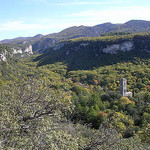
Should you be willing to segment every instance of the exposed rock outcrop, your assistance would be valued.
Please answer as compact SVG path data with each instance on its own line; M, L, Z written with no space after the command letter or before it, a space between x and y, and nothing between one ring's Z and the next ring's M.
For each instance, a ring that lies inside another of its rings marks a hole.
M18 53L22 54L23 52L21 48L12 48L13 52L13 54L18 54Z
M6 56L5 58L4 54L0 54L0 63L2 61L6 61Z
M29 54L33 54L32 47L32 45L30 45L27 47L26 48L24 52Z
M120 50L123 51L129 51L133 49L133 42L129 41L125 42L121 44L120 45Z
M105 46L100 45L102 44L97 44L96 46L92 43L88 42L84 42L77 44L72 45L71 43L67 42L61 42L57 44L53 47L53 50L58 50L62 48L65 48L66 50L66 55L70 54L71 51L76 51L76 52L82 49L86 49L87 48L88 50L90 46L91 51L92 49L94 53L95 51L95 56L98 56L101 52L110 54L114 54L120 51L126 52L124 51L130 51L134 49L134 45L132 41L125 41L121 43L118 43L106 45L104 49L103 47Z
M32 45L27 46L24 50L22 48L18 47L16 47L12 48L14 56L16 54L22 54L26 53L30 55L34 54L33 53L32 49Z
M133 42L129 41L126 42L118 44L114 44L106 47L107 48L105 48L101 50L105 53L113 53L111 54L116 53L119 51L119 50L125 52L125 51L129 51L132 50L133 46Z
M118 44L114 44L110 46L105 47L107 48L105 48L101 50L105 53L115 53L120 49L120 45Z
M80 46L88 46L90 44L88 43L81 43Z
M7 61L6 55L7 57L8 53L6 49L0 54L0 62L5 61Z

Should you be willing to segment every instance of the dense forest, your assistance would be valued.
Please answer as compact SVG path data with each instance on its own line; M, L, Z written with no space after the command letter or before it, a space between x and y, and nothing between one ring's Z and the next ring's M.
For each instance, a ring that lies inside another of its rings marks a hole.
M0 61L0 149L5 150L13 149L18 150L28 150L32 149L39 150L43 150L47 149L54 150L130 150L150 150L150 60L149 45L150 34L128 34L126 35L117 35L105 36L97 38L82 38L62 41L68 43L58 50L47 49L47 53L19 59L11 55L7 57L7 61ZM125 41L131 41L135 44L133 50L125 52L119 51L113 54L106 54L96 49L104 48L108 45L121 43ZM125 77L128 82L128 91L133 92L133 97L123 97L120 93L120 80ZM91 43L86 47L81 47L77 52L71 47L76 47L85 41ZM4 45L0 45L0 52L6 50L11 52L9 47ZM70 51L70 55L65 55L68 48ZM95 56L95 52L99 55Z

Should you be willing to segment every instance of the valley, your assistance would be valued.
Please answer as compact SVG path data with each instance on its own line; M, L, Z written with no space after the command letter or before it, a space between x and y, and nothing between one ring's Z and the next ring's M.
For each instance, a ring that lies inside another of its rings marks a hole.
M7 43L0 44L0 125L0 149L48 149L91 150L99 150L103 149L114 150L119 149L123 150L130 149L139 149L148 150L150 146L150 79L150 33L122 33L114 32L109 35L85 37L73 38L63 38L62 32L55 35L56 39L52 39L54 35L49 35L49 39L44 38L50 45L43 42L43 36L40 36L24 40ZM127 79L127 90L133 93L133 97L123 97L120 92L120 81L123 77ZM35 47L33 40L40 37L40 45L47 46L44 51L37 47L31 51L31 47ZM105 27L108 26L116 30L120 25L105 24ZM28 40L34 45L29 46L25 41ZM75 27L71 28L75 35L79 33L74 31ZM135 21L129 21L125 27ZM19 49L14 50L14 45ZM23 51L20 47L19 46L25 47ZM62 40L58 40L60 35Z

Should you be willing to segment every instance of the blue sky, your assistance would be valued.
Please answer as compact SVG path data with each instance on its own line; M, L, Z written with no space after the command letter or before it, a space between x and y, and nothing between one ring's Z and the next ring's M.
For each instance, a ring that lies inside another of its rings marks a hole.
M3 0L1 1L0 18L0 40L5 39L13 38L23 36L33 36L37 34L44 34L44 35L60 31L68 27L73 26L77 26L82 25L91 26L102 23L106 22L119 23L123 23L129 20L133 19L146 20L150 21L150 0Z

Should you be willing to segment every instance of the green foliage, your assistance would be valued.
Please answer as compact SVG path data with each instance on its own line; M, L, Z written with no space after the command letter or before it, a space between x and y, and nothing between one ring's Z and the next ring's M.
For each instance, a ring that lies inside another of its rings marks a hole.
M143 34L138 35L125 35L94 38L90 38L78 39L69 41L72 45L68 46L67 49L77 45L88 40L91 44L87 49L81 49L81 53L76 52L68 56L64 55L65 49L56 52L52 51L50 56L46 54L32 57L27 59L22 59L10 58L5 62L0 62L0 128L1 132L0 139L0 149L74 149L128 149L136 149L139 147L145 150L148 146L149 139L150 109L149 105L150 101L150 61L148 53L142 51L134 52L103 55L95 57L91 50L93 44L97 48L99 44L104 47L108 44L116 43L128 40L136 42L142 40L149 39L149 35ZM121 97L120 92L120 79L124 77L128 79L128 91L133 91L134 97ZM74 55L79 56L74 63ZM85 126L85 124L90 124L90 127ZM39 65L42 61L44 65ZM84 70L87 66L88 70ZM148 42L146 41L148 47Z
M62 146L64 150L66 146L62 144L65 138L71 138L71 136L64 131L54 129L58 127L57 122L65 121L65 118L73 111L73 106L70 100L69 91L65 91L62 89L56 90L52 88L49 88L49 84L42 83L42 81L36 80L31 80L28 82L23 82L19 85L11 84L6 85L1 89L0 102L1 102L0 106L0 110L1 116L0 115L1 132L1 136L0 136L2 144L5 148L21 148L33 149L37 144L40 150L42 148L48 149L53 147ZM53 143L54 145L52 146L52 141L55 139L59 144ZM43 145L39 144L43 141ZM46 144L47 141L51 145ZM74 146L73 141L71 146ZM47 133L46 137L43 135ZM67 144L67 140L65 143Z
M0 54L5 52L6 51L10 53L12 52L11 48L9 46L2 44L0 44Z
M150 133L150 124L147 124L142 130L138 132L139 135L143 142L145 142L149 143L150 141L150 135L149 137Z

